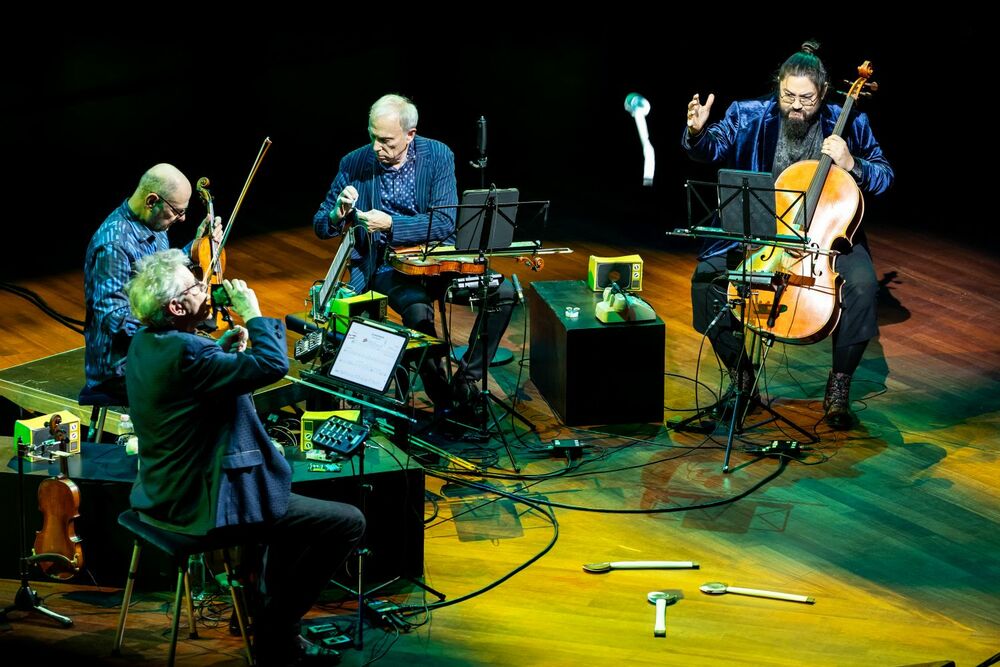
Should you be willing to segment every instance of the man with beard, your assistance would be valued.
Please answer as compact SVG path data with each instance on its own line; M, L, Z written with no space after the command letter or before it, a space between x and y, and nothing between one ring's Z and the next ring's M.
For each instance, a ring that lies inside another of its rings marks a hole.
M823 101L828 91L827 71L815 53L819 44L808 42L782 65L775 79L776 93L765 99L733 102L722 120L705 127L715 98L711 93L703 104L696 93L687 106L687 125L681 144L692 159L744 170L770 172L776 177L792 163L828 155L836 166L850 173L863 193L882 194L892 183L894 173L873 135L865 113L853 113L841 137L832 133L842 108ZM850 382L869 340L877 333L876 302L878 284L864 234L860 230L855 236L852 247L836 257L835 267L843 279L841 320L833 333L833 360L823 404L827 423L835 429L847 429L855 423L850 407ZM692 278L693 323L696 330L708 336L719 358L729 370L733 382L746 392L752 388L752 366L747 360L742 338L733 335L740 323L729 313L708 330L716 316L719 303L726 303L726 254L737 247L736 243L718 242L704 248Z

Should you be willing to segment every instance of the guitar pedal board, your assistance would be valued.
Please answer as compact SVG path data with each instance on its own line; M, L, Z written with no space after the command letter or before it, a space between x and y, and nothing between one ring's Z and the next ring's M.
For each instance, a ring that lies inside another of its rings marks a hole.
M332 451L344 457L349 457L362 445L369 435L370 427L355 423L338 416L332 416L315 430L312 437L312 444L314 448L320 448Z

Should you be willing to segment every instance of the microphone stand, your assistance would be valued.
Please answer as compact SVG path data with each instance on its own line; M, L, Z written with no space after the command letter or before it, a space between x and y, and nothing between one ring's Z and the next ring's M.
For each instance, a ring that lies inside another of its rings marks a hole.
M487 139L487 121L483 115L477 122L477 148L479 155L478 159L470 162L470 166L480 171L480 189L485 189L486 173L488 158L486 153Z
M488 164L488 159L486 150L487 144L487 121L483 115L477 122L477 150L480 157L468 164L479 171L480 179L480 190L486 190L486 172ZM512 351L502 347L498 347L493 359L487 360L490 365L504 365L513 361L514 355ZM463 346L458 346L455 350L455 360L460 360L463 352ZM493 210L496 211L495 194L492 194L494 202ZM488 281L489 266L487 261L486 265ZM495 186L490 189L491 193L495 192Z
M743 252L740 273L730 278L738 278L737 298L726 302L706 329L706 335L726 314L736 311L739 326L731 333L742 341L743 351L737 360L731 404L722 472L730 473L730 459L736 434L777 421L783 422L803 435L808 443L815 443L815 437L774 409L770 402L762 402L761 407L772 416L749 427L744 424L750 410L750 399L763 371L763 366L775 339L774 335L756 331L750 327L746 309L752 295L752 277L748 271L752 245L794 249L802 253L831 254L835 252L810 246L809 239L790 228L792 235L774 234L768 237L755 236L751 227L750 196L757 196L745 177L740 187L710 215L717 215L736 198L740 197L742 225L741 233L734 234L711 228L695 227L682 231L677 229L673 235L720 239L740 242ZM701 431L701 428L687 428L689 424L717 410L723 410L727 401L721 398L717 403L687 418L671 424L672 429L680 431L687 430ZM754 379L748 390L741 387L744 371ZM748 332L753 336L750 353L746 352L745 337ZM720 184L689 181L688 185L711 185L719 189ZM692 189L688 186L689 218ZM771 211L781 223L787 225L782 217ZM760 354L759 364L755 365L752 358Z

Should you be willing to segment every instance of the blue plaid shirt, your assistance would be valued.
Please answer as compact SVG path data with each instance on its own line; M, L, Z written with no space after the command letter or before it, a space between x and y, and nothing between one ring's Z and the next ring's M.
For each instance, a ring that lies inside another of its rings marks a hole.
M136 262L141 258L169 247L167 233L154 231L143 224L130 209L126 200L107 217L92 238L87 248L84 269L86 312L85 339L85 359L86 389L101 391L102 383L124 377L126 355L131 338L140 325L131 313L124 286L131 277Z

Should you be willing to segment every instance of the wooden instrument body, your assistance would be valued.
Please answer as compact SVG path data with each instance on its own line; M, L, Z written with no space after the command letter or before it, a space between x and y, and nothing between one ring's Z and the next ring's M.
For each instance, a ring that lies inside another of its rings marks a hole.
M795 344L808 344L820 341L832 332L839 321L841 280L835 269L836 256L770 247L760 247L751 252L747 266L749 274L771 274L775 277L771 286L763 286L752 281L745 316L748 326L756 332L774 336L777 341ZM864 209L863 197L851 174L833 165L825 182L808 231L796 230L808 237L810 248L830 249L845 241L849 244L860 224ZM775 185L777 190L806 191L819 164L818 160L807 160L790 165L779 177ZM775 210L787 221L798 220L803 201L796 193L778 191ZM729 298L737 298L738 286L730 283ZM779 221L778 234L790 233ZM775 315L773 326L767 325L773 310ZM784 290L779 292L775 287L785 281ZM781 300L775 309L776 298Z

